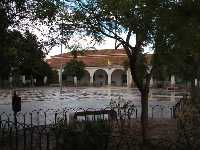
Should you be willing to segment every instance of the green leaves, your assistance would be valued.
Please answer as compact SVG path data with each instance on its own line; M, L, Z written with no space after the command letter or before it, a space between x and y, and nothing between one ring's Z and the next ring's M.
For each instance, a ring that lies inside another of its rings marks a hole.
M46 19L46 18L50 21L54 20L59 10L57 9L59 9L59 5L56 5L56 0L55 2L51 0L44 0L42 1L38 1L37 4L35 11L36 15L35 17L41 19Z
M195 1L180 1L172 3L168 3L163 7L165 7L161 12L157 22L158 24L158 29L155 36L155 49L158 56L157 58L168 71L168 73L175 74L185 80L192 80L200 75L199 68L199 61L197 61L200 57L200 53L199 49L200 45L198 41L200 41L200 14L199 16L200 8L199 1L193 0Z
M5 41L4 40L5 44L4 46L3 44L0 50L1 55L0 56L0 78L4 78L4 79L8 78L10 73L12 72L12 74L18 76L23 75L27 76L25 77L31 79L31 76L38 79L38 81L44 82L43 81L44 76L52 77L52 72L50 67L49 66L44 60L45 55L44 54L42 50L42 45L37 41L37 37L28 31L25 32L23 36L19 31L10 31L6 34Z
M74 77L76 76L79 81L84 75L84 71L85 65L82 61L78 61L74 59L71 60L71 61L66 64L64 68L63 77L71 76Z

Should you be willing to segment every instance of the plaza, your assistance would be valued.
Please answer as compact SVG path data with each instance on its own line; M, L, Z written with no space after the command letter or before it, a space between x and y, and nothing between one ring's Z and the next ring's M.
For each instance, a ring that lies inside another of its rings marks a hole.
M119 104L122 108L124 104L128 104L130 106L134 106L137 110L138 119L140 117L141 109L140 94L138 90L134 88L120 87L64 87L61 93L59 87L43 87L41 88L25 88L17 89L17 93L22 99L22 110L20 113L24 114L24 113L28 114L32 112L36 114L37 111L40 111L42 113L47 112L47 118L52 121L54 117L51 113L59 112L70 109L71 113L82 109L87 110L91 109L93 110L97 110L109 108L110 109L114 103ZM184 94L183 90L182 92L169 91L161 89L152 89L150 93L149 104L149 117L160 118L171 118L171 108L176 105L176 104ZM12 115L12 96L10 90L0 90L0 114L4 113Z
M163 1L151 1L147 0L137 1L122 0L114 1L84 0L62 1L52 0L30 0L16 1L2 0L0 4L0 109L0 150L106 150L130 150L134 149L141 150L198 150L200 146L200 71L199 67L200 53L199 48L200 34L200 4L198 0L176 1L169 0Z

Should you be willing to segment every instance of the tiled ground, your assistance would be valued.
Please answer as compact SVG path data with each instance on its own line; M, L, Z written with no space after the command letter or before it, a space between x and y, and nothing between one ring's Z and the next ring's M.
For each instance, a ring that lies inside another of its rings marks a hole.
M133 103L138 109L138 115L140 115L140 96L139 92L135 89L121 88L94 88L90 87L86 88L75 88L65 87L61 93L59 87L43 87L41 88L35 88L17 89L17 93L22 99L22 113L31 112L35 110L41 110L44 112L51 110L62 110L66 108L75 108L73 109L85 108L83 109L90 108L97 109L101 108L105 108L109 106L111 101L118 101L124 101L120 103L123 103L128 100L132 105ZM149 116L152 116L152 108L157 105L164 107L163 115L166 117L170 117L170 107L176 104L177 99L181 98L181 93L169 92L168 91L152 90L150 95L149 106ZM0 113L4 112L8 113L12 113L11 105L11 101L12 97L11 95L12 91L8 90L0 90ZM159 112L161 108L156 106L154 109L154 114L161 115L161 113L155 113L157 111Z

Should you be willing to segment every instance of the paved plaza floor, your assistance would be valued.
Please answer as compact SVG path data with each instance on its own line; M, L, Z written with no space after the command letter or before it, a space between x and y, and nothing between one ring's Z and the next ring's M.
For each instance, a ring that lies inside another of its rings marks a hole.
M122 105L127 102L132 105L136 106L138 110L138 115L140 115L140 94L138 90L131 88L109 87L67 87L63 88L61 93L59 87L40 87L38 88L23 88L17 89L17 94L21 97L22 101L22 113L27 113L32 112L37 110L41 110L45 112L51 110L62 110L67 108L80 109L80 108L87 109L89 108L94 109L102 109L110 106L113 101L120 102ZM170 108L176 104L178 100L183 96L183 92L170 91L159 89L152 89L149 95L149 116L152 116L152 108L157 107L155 106L160 106L158 112L163 107L164 116L168 118L171 116ZM7 90L3 89L4 90L0 90L0 113L6 112L7 113L12 113L12 108L11 104L12 100L11 90Z

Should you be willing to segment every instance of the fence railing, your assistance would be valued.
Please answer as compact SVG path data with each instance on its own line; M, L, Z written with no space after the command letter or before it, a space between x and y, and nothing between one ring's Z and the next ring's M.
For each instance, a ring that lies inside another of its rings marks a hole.
M88 149L109 149L109 146L117 150L121 149L125 149L129 150L135 143L130 139L133 137L122 137L125 136L130 136L128 135L123 135L122 130L126 130L131 128L136 121L140 119L141 108L132 104L126 103L122 105L115 103L117 104L112 105L109 107L101 109L81 108L68 108L60 110L55 110L51 109L45 110L34 110L30 112L26 113L18 113L16 117L18 122L13 121L15 120L12 114L8 114L4 112L0 114L0 150L46 150L83 149L83 146ZM155 105L149 106L149 118L152 119L175 118L178 110L181 109L183 102L181 99L175 106L171 106ZM80 144L77 148L76 142ZM104 121L102 125L100 121ZM165 116L167 113L167 117Z
M84 112L82 116L77 119L84 120L88 120L86 119L94 120L99 119L103 120L108 119L108 114L104 113L92 113L88 114L88 112L104 112L112 110L112 111L116 112L116 119L124 119L128 120L133 119L140 119L141 111L141 107L139 106L125 104L121 106L120 105L108 107L100 109L88 108L67 108L59 110L49 109L45 110L39 109L41 110L34 110L30 112L22 113L24 112L19 112L16 117L19 123L24 124L28 124L31 126L38 126L43 125L45 126L51 124L56 124L60 119L64 119L67 122L71 122L69 121L73 120L74 115L78 113L79 112ZM166 118L171 119L169 118L174 118L176 110L178 109L179 104L178 102L175 106L155 105L150 105L149 108L149 118L154 119ZM9 122L14 121L14 117L12 113L9 113L3 112L1 113L0 114L0 121L5 120Z

